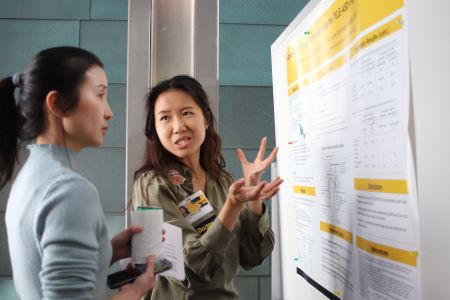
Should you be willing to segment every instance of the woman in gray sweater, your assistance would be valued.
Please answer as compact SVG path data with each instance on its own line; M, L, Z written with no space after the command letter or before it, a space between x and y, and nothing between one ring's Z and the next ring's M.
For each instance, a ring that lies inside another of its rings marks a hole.
M130 241L133 234L142 231L140 227L132 227L120 233L110 241L96 188L78 172L78 154L84 147L100 147L113 114L107 100L108 83L101 61L93 54L80 48L68 47L58 47L41 51L27 66L24 73L0 80L0 188L10 180L18 154L18 141L35 139L35 143L28 146L30 154L13 184L7 205L6 216L7 233L15 286L20 299L107 299L106 279L109 266L119 259L130 256ZM139 299L154 285L153 259L149 258L147 271L132 284L123 287L112 299ZM16 104L14 93L15 87L19 88L20 96Z

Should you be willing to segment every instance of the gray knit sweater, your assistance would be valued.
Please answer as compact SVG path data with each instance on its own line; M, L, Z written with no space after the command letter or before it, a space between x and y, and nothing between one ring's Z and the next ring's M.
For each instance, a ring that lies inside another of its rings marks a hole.
M6 220L8 240L15 287L21 299L106 299L107 295L106 278L112 254L112 250L97 190L87 179L77 173L78 153L63 147L52 145L35 145L29 145L30 155L16 179L11 190L6 211Z

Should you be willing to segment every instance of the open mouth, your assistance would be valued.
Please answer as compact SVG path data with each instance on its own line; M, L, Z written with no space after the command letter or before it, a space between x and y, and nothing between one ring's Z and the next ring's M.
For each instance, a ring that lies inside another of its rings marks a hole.
M188 137L183 137L181 138L177 140L176 139L175 145L176 143L177 147L182 148L186 147L189 143L191 139Z

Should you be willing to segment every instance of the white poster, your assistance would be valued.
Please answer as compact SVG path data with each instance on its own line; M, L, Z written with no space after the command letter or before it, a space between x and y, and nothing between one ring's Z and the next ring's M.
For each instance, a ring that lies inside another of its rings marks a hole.
M275 43L272 50L275 120L277 144L280 148L278 159L279 174L286 180L280 192L281 229L290 231L293 242L287 244L292 255L292 271L301 276L330 299L420 299L419 227L415 175L408 130L410 83L407 25L404 0L339 0L335 1L321 1L290 35Z

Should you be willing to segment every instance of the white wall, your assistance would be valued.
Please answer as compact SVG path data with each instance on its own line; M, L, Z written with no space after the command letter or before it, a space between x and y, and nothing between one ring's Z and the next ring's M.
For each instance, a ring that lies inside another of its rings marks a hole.
M450 152L450 57L450 2L443 0L413 0L407 2L407 12L409 20L409 36L413 102L413 106L417 161L416 167L418 186L419 208L421 227L421 252L423 267L423 299L450 299L449 287L450 283L450 233L448 232L450 216L450 184L449 180L450 160L449 156Z

